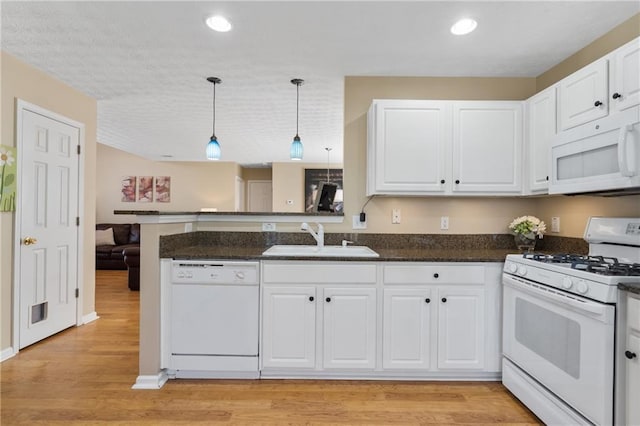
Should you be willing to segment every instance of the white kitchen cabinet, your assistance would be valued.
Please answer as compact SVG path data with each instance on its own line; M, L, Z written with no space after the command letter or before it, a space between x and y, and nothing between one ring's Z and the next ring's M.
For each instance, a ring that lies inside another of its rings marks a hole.
M449 165L447 161L451 135L450 128L450 103L445 101L395 100L375 100L369 110L368 171L367 194L399 194L444 193Z
M376 361L377 313L377 266L374 262L280 261L262 261L262 309L261 354L263 371L314 370L358 370L375 368Z
M640 406L638 403L640 400L640 298L630 294L627 297L627 312L625 344L623 347L624 351L624 363L626 382L624 393L626 412L626 421L621 423L629 425L640 425Z
M485 343L486 339L485 335L484 292L484 288L469 288L453 286L438 289L438 369L484 369Z
M609 100L611 104L612 111L618 112L640 104L640 38L637 38L615 50L612 54L610 65L611 66Z
M493 372L500 371L500 357L501 353L500 336L501 306L499 290L501 269L499 265L419 263L415 264L383 264L383 333L382 337L383 355L383 369L396 370L400 369L430 371L442 373L466 371L480 371Z
M508 101L468 101L374 100L368 114L367 195L498 195L517 194L521 193L522 115L522 102Z
M431 296L431 289L419 287L420 288L384 288L383 317L383 369L418 369L425 370L430 368L430 351L432 344L432 306L436 305Z
M458 194L473 194L477 193L494 194L517 194L521 192L522 158L522 102L500 101L462 101L453 103L453 135L452 192Z
M315 368L316 327L316 287L278 286L269 286L263 288L262 337L262 348L261 355L263 367L276 367Z
M374 369L376 359L375 353L376 345L376 288L338 288L332 287L323 289L323 330L324 334L323 343L323 368L328 369L335 368L358 369Z
M559 118L561 130L566 130L608 115L609 104L608 91L608 59L605 57L590 64L577 71L559 82Z
M552 86L535 95L526 101L527 132L527 139L525 155L528 173L525 174L527 193L542 193L547 192L550 172L549 161L552 138L557 134L556 86Z

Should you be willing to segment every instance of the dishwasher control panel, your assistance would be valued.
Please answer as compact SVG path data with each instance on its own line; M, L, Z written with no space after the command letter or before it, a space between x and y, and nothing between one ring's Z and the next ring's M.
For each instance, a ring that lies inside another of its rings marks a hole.
M259 285L259 262L193 261L179 261L177 260L172 263L172 283L214 284Z

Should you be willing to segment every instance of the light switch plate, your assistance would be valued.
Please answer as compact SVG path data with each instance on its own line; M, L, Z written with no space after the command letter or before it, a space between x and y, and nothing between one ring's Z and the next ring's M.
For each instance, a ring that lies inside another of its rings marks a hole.
M555 233L559 233L560 231L560 218L558 217L552 217L551 220L551 231Z
M448 230L449 228L449 217L447 216L442 216L441 218L440 229L443 230Z

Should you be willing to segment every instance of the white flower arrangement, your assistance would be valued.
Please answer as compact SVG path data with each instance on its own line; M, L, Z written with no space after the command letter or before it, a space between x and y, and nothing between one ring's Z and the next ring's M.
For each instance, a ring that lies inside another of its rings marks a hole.
M527 238L531 239L535 239L536 237L543 238L543 235L546 231L546 224L535 216L522 216L513 220L509 226L509 229L515 234L521 234Z

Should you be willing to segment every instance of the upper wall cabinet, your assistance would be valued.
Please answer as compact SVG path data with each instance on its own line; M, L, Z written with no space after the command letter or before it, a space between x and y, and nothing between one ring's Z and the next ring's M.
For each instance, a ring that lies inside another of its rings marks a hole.
M451 138L450 123L451 108L450 103L443 101L379 100L373 102L368 114L369 131L368 154L368 172L367 193L372 194L403 194L444 193L448 164L446 160Z
M485 101L467 101L374 100L368 114L368 162L367 195L496 195L519 194L521 190L520 172L522 137L522 102Z
M525 180L525 193L530 194L547 192L550 172L549 167L549 151L552 139L556 134L557 127L556 112L556 87L552 86L537 94L526 101L526 115L527 131L526 146L524 158L526 163Z
M589 122L640 104L640 38L636 38L602 58L586 66L560 81L559 86L559 130L563 131Z
M453 102L453 181L452 192L457 193L518 194L521 190L522 102L498 101Z
M614 51L610 62L611 70L611 75L610 100L613 110L617 111L621 111L630 107L640 104L640 37Z

